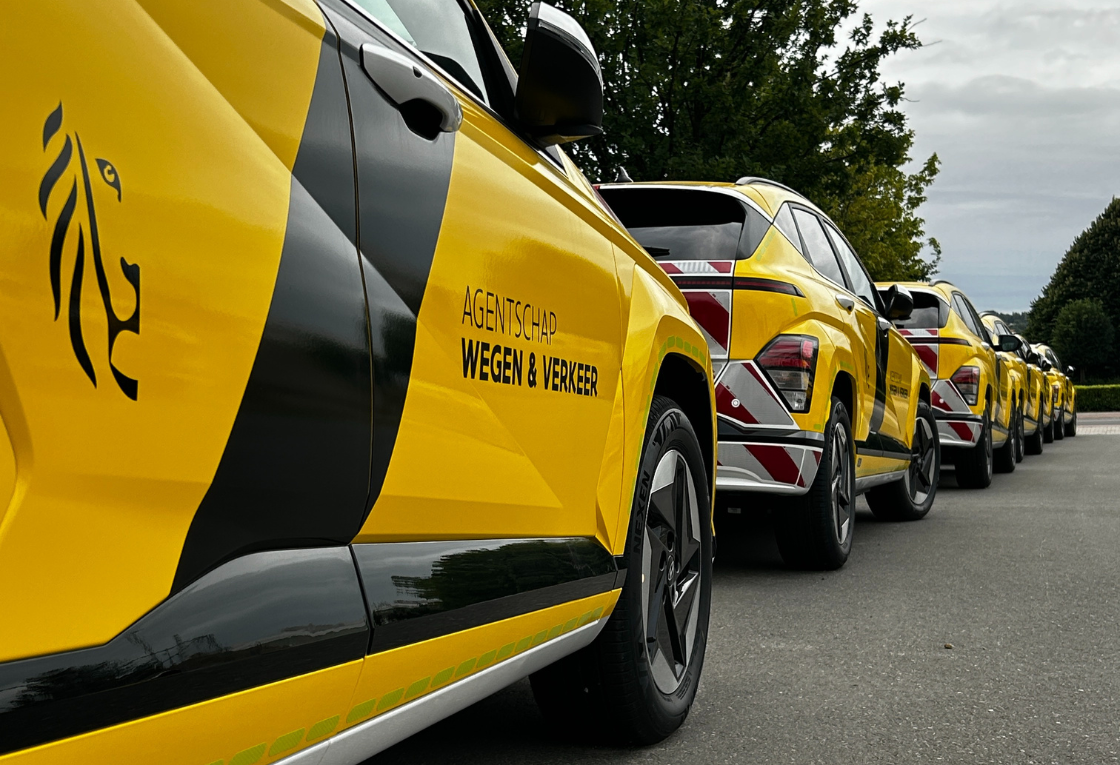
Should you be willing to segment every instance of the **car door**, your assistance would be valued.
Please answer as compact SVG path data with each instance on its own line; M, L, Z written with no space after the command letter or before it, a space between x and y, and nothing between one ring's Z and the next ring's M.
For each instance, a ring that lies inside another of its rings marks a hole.
M905 339L881 313L880 300L874 284L851 247L835 226L826 221L825 227L853 291L860 299L861 322L874 332L874 350L876 362L874 434L878 437L876 444L868 444L869 451L878 452L884 459L908 459L911 430L908 424L911 398L910 383L913 378L914 355Z
M964 295L955 291L952 296L953 305L973 336L971 343L977 357L985 361L983 370L985 382L993 388L993 410L991 414L993 422L1006 425L1002 395L1002 365L992 346L990 334L981 321L978 314Z
M454 0L332 2L325 3L339 31L352 106L358 171L359 225L374 357L374 454L370 514L356 542L590 536L596 533L596 488L620 373L622 328L613 247L580 216L582 206L559 152L540 151L514 132L497 112L513 100L505 63L474 10Z

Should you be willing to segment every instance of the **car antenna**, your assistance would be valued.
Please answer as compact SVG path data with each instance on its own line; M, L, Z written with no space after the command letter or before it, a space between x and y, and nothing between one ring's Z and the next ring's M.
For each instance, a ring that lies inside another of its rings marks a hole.
M618 172L614 181L616 183L634 183L633 179L631 178L624 167L620 165Z

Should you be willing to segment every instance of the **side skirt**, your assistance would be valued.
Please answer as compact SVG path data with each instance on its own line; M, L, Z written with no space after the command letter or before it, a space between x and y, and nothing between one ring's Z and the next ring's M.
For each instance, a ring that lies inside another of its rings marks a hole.
M441 720L477 702L570 654L591 644L605 624L608 617L604 617L448 686L342 732L325 741L277 762L276 765L355 765Z
M855 492L858 496L873 488L896 481L901 480L904 476L907 470L904 470L859 477L855 481Z

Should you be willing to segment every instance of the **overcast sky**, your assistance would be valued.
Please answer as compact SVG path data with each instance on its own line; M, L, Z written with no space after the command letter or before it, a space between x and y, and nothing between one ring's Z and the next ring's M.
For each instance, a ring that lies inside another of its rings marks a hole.
M916 132L915 161L937 152L943 167L921 211L930 234L940 239L944 252L939 276L960 285L980 309L1025 310L1049 280L1054 268L1073 240L1120 192L1120 0L935 0L862 0L859 6L879 23L909 15L925 20L917 29L927 48L894 56L883 70L887 81L904 81L909 102L905 109Z

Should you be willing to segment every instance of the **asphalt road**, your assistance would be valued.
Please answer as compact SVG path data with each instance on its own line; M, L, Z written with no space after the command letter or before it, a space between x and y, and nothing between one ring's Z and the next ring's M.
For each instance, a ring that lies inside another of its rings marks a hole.
M950 473L943 479L936 506L923 522L896 525L876 522L861 503L851 558L843 570L827 574L784 571L764 515L721 524L708 656L697 701L685 726L661 746L635 750L572 743L548 728L535 708L527 681L511 687L369 760L368 765L447 763L850 763L1120 763L1120 435L1083 435L1050 445L984 491L957 490ZM1120 424L1113 418L1082 418L1080 426Z

